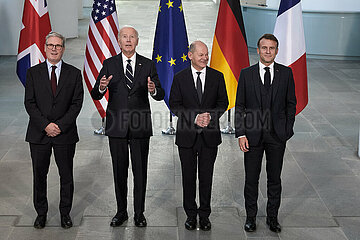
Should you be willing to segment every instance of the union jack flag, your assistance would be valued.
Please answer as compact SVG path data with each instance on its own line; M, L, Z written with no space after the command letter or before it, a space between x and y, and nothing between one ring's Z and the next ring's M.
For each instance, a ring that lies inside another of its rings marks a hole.
M17 69L16 71L19 78L23 85L25 86L26 78L26 73L27 69L45 60L45 37L51 30L50 20L48 12L46 0L25 0L24 5L23 15L22 22L22 28L20 32L19 45L18 49L17 62Z
M83 75L89 92L92 90L102 66L104 60L112 56L119 54L121 50L118 44L117 39L119 29L115 3L115 0L95 0L93 4L93 9L91 15L89 26L87 43L86 44L84 70ZM108 99L108 91L101 100L93 100L102 118L105 118Z

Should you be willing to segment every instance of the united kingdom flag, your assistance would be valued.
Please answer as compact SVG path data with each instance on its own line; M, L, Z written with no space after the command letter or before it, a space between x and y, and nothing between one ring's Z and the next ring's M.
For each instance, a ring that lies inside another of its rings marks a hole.
M17 74L21 82L25 87L26 77L26 73L27 69L45 60L45 37L51 30L50 20L48 12L46 0L24 0L24 6L22 22L22 28L20 32L19 45L18 49L17 62Z

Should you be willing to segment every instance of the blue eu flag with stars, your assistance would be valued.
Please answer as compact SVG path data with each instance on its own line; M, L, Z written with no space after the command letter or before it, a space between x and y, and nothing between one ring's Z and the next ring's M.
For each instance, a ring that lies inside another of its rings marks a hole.
M165 102L169 107L169 97L174 75L178 72L190 66L190 61L187 56L188 50L188 41L184 17L182 4L181 0L160 0L160 6L159 4L157 23L154 41L152 60L155 62L161 85L165 91Z

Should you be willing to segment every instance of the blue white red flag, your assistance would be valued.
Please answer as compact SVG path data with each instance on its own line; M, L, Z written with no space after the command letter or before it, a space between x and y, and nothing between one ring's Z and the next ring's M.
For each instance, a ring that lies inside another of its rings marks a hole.
M102 66L104 60L112 56L118 55L121 51L117 41L118 32L119 32L118 20L116 11L115 0L94 0L89 26L88 35L85 53L85 59L83 75L89 92L92 90ZM108 91L101 100L93 100L101 117L104 118L106 115L106 110L108 102Z
M296 114L300 113L306 106L308 102L307 70L306 63L306 54L304 30L303 25L301 1L299 0L281 0L274 31L274 35L279 39L279 51L275 61L284 65L291 67L294 75L296 97L297 99Z
M22 22L22 28L20 32L19 45L18 49L17 62L17 69L16 71L19 78L23 85L25 86L26 78L26 73L27 69L45 60L45 37L51 30L50 20L49 17L46 0L25 0L24 5L23 15Z

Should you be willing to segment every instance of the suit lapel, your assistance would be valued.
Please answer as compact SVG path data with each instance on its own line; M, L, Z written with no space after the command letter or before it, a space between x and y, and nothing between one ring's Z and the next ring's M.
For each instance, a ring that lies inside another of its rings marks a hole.
M259 64L257 63L258 64L254 65L255 68L253 72L253 81L255 89L256 96L258 100L259 103L261 103L260 89L261 85L260 87L261 80L259 70Z
M134 76L133 87L130 92L130 93L134 92L135 86L138 82L137 80L139 77L139 75L141 71L143 64L141 56L138 56L140 55L136 53L136 64L134 68Z
M210 74L208 70L208 67L206 67L206 71L205 82L204 90L202 98L201 104L205 102L204 101L206 98L208 94L211 83L212 78L211 77L209 74Z
M45 60L42 64L41 62L41 68L40 75L39 79L45 83L43 84L47 87L46 88L51 96L53 95L51 87L51 82L49 78L49 72L47 68L47 64Z
M279 68L277 64L278 63L274 63L274 78L272 84L272 89L273 87L272 92L273 90L272 95L272 100L273 102L277 93L278 87L279 89L280 79L280 73Z
M122 54L121 53L116 56L115 64L115 68L117 72L118 70L118 74L120 77L120 79L118 84L119 84L123 85L124 88L128 89L126 85L123 64Z
M58 85L57 85L55 97L57 96L63 87L65 85L68 78L69 70L68 65L63 61L62 63L61 70L58 82Z
M191 94L195 101L198 105L202 105L201 104L199 100L195 84L194 79L192 72L191 67L190 67L187 72L188 72L188 77L185 79L188 79L190 82L187 84L192 87L189 88L189 89L191 92Z

